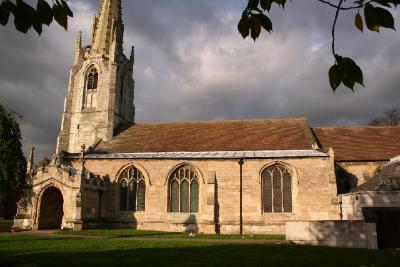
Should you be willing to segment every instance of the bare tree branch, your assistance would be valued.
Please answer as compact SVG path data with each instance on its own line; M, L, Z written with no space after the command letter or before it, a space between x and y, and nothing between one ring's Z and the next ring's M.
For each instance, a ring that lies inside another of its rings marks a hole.
M337 9L344 10L350 10L362 8L367 4L372 2L372 0L370 0L362 4L353 6L345 7L340 6L340 4L338 5L336 5L330 2L331 1L321 0L317 0L317 1L330 6Z

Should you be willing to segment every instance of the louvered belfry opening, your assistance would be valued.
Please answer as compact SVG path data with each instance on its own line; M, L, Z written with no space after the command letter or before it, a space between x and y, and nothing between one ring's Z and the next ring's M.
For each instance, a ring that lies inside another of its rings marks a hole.
M290 172L283 166L279 164L276 164L265 169L262 173L262 186L263 208L263 213L292 213L292 177Z
M199 185L197 176L192 168L188 165L184 165L176 170L172 173L169 179L169 212L192 213L197 213L199 208Z
M145 211L145 200L146 186L145 179L142 173L135 167L131 166L122 172L119 179L119 206L121 211L134 211L132 212L141 211Z

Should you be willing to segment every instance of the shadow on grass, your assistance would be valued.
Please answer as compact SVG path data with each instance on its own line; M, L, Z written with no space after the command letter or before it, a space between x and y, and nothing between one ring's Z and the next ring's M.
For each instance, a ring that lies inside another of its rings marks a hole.
M182 233L169 232L147 231L140 231L132 229L116 229L112 230L86 230L80 231L66 230L62 230L58 232L61 235L84 236L98 236L115 238L116 237L182 237L186 234Z
M356 267L360 266L377 267L397 267L400 260L400 252L391 250L376 251L357 249L346 249L283 245L269 245L213 244L182 242L148 241L126 241L109 239L101 240L93 240L74 238L41 240L30 237L25 237L25 242L13 242L14 238L3 238L10 243L0 245L0 265L9 262L25 263L43 267L49 266L56 267L72 266L76 267L85 266L142 266L231 266L272 266L276 267L285 266L327 266Z
M201 239L241 239L266 240L285 240L285 235L247 235L243 236L236 234L204 234L185 232L187 233L177 232L168 232L152 231L148 231L129 229L115 229L113 230L86 230L82 231L62 230L58 232L60 235L77 236L98 236L112 238L129 238L127 237L144 238L148 237L151 238L185 238L192 239L190 238Z
M0 233L6 232L10 232L11 230L11 229L13 222L12 220L0 220Z

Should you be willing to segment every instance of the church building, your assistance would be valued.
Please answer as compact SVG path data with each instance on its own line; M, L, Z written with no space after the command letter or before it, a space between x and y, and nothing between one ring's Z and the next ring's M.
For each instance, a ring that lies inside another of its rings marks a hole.
M76 44L74 65L71 70L56 152L50 166L33 170L33 149L28 162L27 183L14 222L14 229L22 230L45 229L131 228L149 230L201 232L208 233L238 233L241 229L245 233L284 233L287 221L307 221L338 220L342 219L340 195L370 180L381 166L400 153L400 127L360 127L310 128L306 118L148 123L136 123L134 101L135 83L133 79L135 57L133 47L129 57L124 55L123 46L124 27L120 0L101 0L98 13L94 20L91 45L83 46L80 33Z

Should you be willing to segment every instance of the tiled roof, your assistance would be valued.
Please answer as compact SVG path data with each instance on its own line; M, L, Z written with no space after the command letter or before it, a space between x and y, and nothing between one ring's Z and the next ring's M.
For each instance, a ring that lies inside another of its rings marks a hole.
M353 189L352 192L375 191L400 191L400 162L396 162L390 163L386 165L378 172L375 175L372 179L361 185Z
M369 126L365 127L344 127L322 128L314 128L313 130L317 139L324 149L328 149L329 147L333 147L336 161L386 161L400 154L400 126L384 126L382 127Z
M93 152L106 153L131 153L154 152L195 152L218 151L254 151L277 150L310 150L315 141L305 118L298 119L254 120L220 121L202 121L162 123L136 124L115 137L112 141L100 143Z

